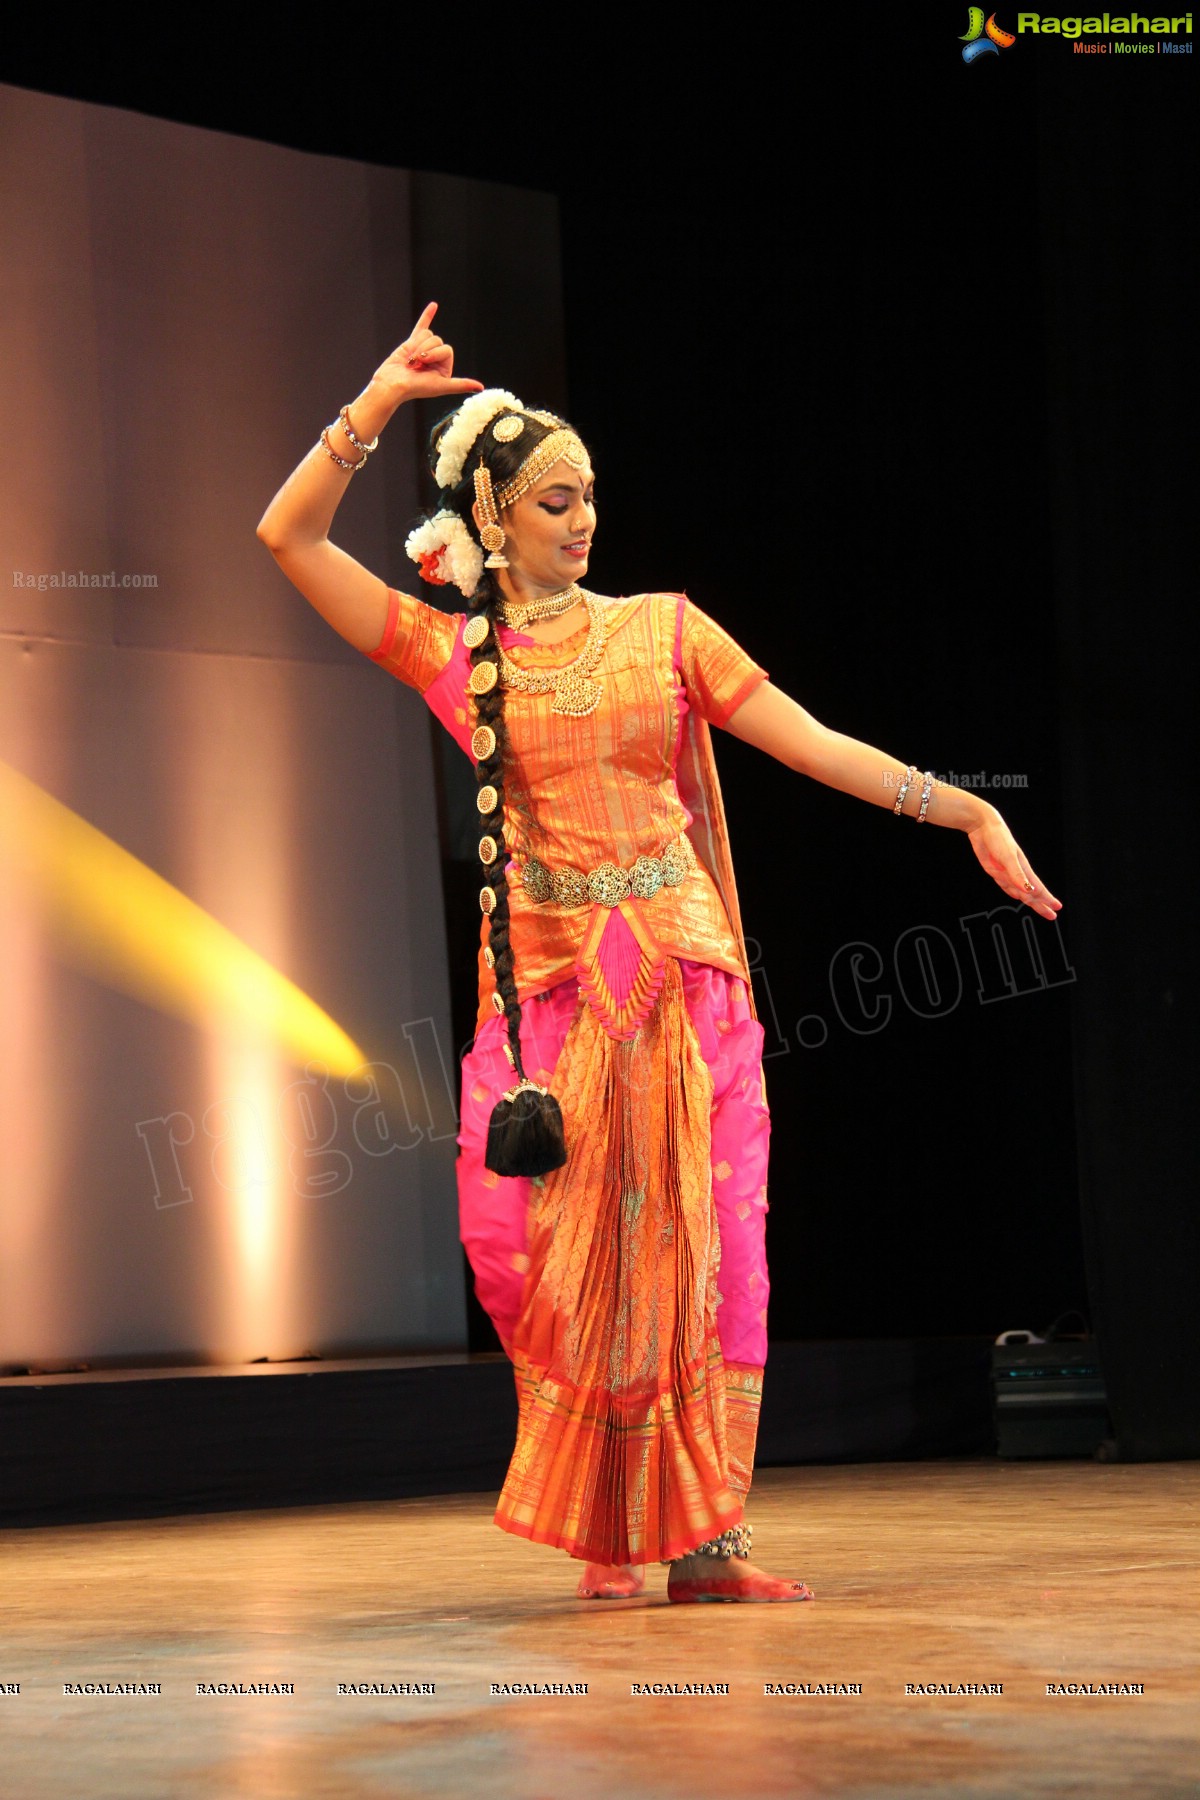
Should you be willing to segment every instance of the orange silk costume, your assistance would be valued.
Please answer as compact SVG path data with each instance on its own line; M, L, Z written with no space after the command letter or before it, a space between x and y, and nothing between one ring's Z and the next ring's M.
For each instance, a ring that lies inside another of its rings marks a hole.
M760 1041L710 727L725 723L768 673L685 596L658 594L602 602L607 629L597 709L585 717L554 714L551 695L507 689L504 823L512 947L522 1012L522 1053L534 998L566 1002L553 1068L536 1070L562 1106L568 1162L533 1182L488 1175L466 1121L473 1057L498 1047L504 1028L491 1003L495 979L482 957L489 926L481 920L477 1045L464 1064L464 1123L460 1197L472 1188L510 1188L524 1211L523 1285L511 1327L496 1322L515 1368L520 1414L518 1441L495 1518L505 1529L603 1563L675 1558L740 1519L753 1465L762 1366L725 1359L717 1327L721 1254L710 1157L713 1079L685 1000L704 964L730 978L723 987ZM417 690L468 755L475 720L462 613L450 615L393 591L383 639L371 658ZM628 870L638 856L657 857L683 834L690 868L681 883L612 906L534 901L521 882L526 859L588 871L607 861ZM517 666L539 670L568 664L582 649L586 628L551 646L499 626L500 643ZM760 1065L742 1082L766 1108ZM471 1091L489 1109L495 1097L484 1082ZM732 1009L716 1029L733 1029Z

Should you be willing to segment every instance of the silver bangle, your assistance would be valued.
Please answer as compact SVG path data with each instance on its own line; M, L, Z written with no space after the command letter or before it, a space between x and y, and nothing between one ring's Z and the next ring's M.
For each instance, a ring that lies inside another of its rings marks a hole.
M379 439L378 435L369 443L360 440L352 427L349 416L349 406L345 405L340 409L339 419L346 436L352 447L363 452L364 458L369 455L378 447Z
M923 785L920 808L916 822L918 823L924 822L935 779L931 772L925 771L922 777Z
M894 808L894 816L901 816L904 801L916 771L916 765L908 765L906 769Z

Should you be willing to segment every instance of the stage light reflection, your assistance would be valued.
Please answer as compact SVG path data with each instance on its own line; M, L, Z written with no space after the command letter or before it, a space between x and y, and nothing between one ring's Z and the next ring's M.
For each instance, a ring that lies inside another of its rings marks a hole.
M47 1014L48 996L41 922L31 898L9 881L0 856L0 954L3 958L3 983L0 1004L0 1246L0 1364L44 1351L44 1322L56 1316L61 1298L44 1244L50 1223L47 1199L61 1178L63 1145L61 1085L55 1079L53 1033Z
M296 1246L294 1210L288 1206L286 1172L266 1128L283 1071L279 1061L256 1045L233 1042L215 1043L215 1076L222 1090L237 1096L233 1107L212 1109L232 1113L222 1149L222 1234L227 1272L213 1322L225 1353L238 1359L294 1354L304 1345L292 1343L296 1330L294 1282L288 1278Z
M92 976L171 1015L245 1038L268 1042L292 1062L321 1061L336 1075L349 1075L367 1060L358 1046L312 999L194 902L142 862L10 766L0 762L0 849L12 873L37 895L48 934L57 953Z

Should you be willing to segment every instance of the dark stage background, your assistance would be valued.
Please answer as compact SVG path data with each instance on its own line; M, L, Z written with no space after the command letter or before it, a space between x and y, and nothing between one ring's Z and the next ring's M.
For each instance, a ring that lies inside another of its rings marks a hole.
M1184 916L1191 671L1184 658L1184 454L1193 415L1186 122L1194 115L1193 58L1087 59L1045 38L965 67L959 51L965 8L944 5L905 15L807 15L786 43L728 13L679 27L632 16L610 40L574 9L507 19L403 14L383 37L351 32L345 14L317 46L193 46L184 63L145 40L7 47L3 79L312 150L543 189L560 201L567 393L524 397L565 404L594 449L602 520L591 580L609 593L685 587L818 719L925 767L1023 777L1027 786L990 793L1064 913L991 949L986 914L1003 901L957 833L924 831L806 781L722 733L717 748L770 1059L772 1336L879 1338L1043 1328L1077 1310L1099 1333L1117 1439L1125 1455L1194 1454L1198 1346L1190 1293L1197 1261L1194 1160L1181 1097L1194 1083L1195 938ZM519 274L499 289L460 276L431 289L464 373L508 385L523 333ZM442 793L456 1024L470 1034L477 877L454 832L455 795ZM441 233L502 233L502 221L438 217ZM409 328L400 311L378 323L381 357Z

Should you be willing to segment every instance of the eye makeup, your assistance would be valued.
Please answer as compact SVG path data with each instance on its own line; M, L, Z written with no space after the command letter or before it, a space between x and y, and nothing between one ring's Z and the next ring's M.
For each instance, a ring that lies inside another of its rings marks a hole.
M564 499L560 504L548 499L538 502L542 509L556 515L561 515L567 511L571 501ZM594 506L594 490L584 495L584 505Z

